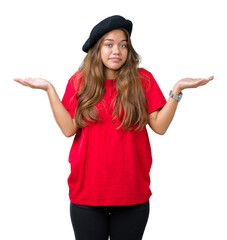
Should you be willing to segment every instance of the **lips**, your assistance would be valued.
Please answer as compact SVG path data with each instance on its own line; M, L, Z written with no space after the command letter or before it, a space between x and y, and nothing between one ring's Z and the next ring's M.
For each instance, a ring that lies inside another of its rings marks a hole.
M118 62L122 60L119 58L108 58L111 60L115 62Z

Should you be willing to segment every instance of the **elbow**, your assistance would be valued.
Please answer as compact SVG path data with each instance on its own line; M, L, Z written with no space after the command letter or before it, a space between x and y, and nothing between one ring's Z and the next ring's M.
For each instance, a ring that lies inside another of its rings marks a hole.
M77 126L72 128L61 129L65 137L69 138L70 137L71 137L76 134L79 129Z
M64 131L62 131L65 137L69 138L70 137L71 137L75 135L77 131L70 132Z
M161 135L163 135L167 132L165 131L155 131L156 134Z
M168 127L167 128L161 124L157 123L157 121L152 120L151 122L152 118L148 123L150 127L155 133L160 135L164 135Z
M69 134L63 133L65 137L69 138L70 137L74 135L75 134Z
M157 133L160 135L163 135L167 132L165 131L161 131Z
M153 127L153 131L158 134L160 135L164 135L166 132L168 128L169 127L163 126L159 126L155 125L157 126Z
M72 135L67 132L63 131L61 132L65 135L64 136L68 138L72 136Z
M166 133L167 129L154 129L156 130L153 129L154 132L159 135L164 135Z
M148 123L150 127L156 134L163 135L165 134L168 128L169 127L163 126L160 124L155 123L157 122L151 122L151 121Z

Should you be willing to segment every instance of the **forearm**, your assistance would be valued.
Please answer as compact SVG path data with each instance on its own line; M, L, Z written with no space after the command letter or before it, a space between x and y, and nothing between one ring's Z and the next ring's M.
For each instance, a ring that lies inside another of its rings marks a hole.
M167 102L163 108L159 111L155 120L158 131L160 134L164 134L167 130L173 119L178 105L178 101L170 97L169 97ZM180 94L181 91L177 85L176 84L172 90L173 93L177 95Z
M47 91L47 92L52 110L53 114L58 125L62 131L65 136L69 137L73 135L77 132L78 128L75 123L75 122L71 117L71 116L67 110L65 108L61 102L53 85L51 83L50 86Z
M149 119L149 124L151 127L156 133L163 134L165 133L173 119L174 116L178 105L178 101L170 97L169 98L167 102L163 108L156 113L155 112L150 114ZM182 90L188 88L197 88L197 87L205 85L210 81L214 79L214 76L210 76L209 78L184 78L180 80L175 84L173 89L172 90L173 94L179 95Z

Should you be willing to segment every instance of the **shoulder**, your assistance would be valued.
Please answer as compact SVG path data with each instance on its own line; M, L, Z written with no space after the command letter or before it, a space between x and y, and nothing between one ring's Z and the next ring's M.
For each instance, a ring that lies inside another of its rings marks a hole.
M83 74L82 71L78 71L76 72L70 77L69 81L73 83L76 82L81 82L82 78L83 78Z
M148 75L150 72L144 68L138 68L138 71L141 76Z
M78 71L76 72L70 77L69 82L70 85L76 89L74 90L78 90L79 89L84 77L83 73L81 72L83 71Z
M138 71L140 78L144 78L142 79L146 78L145 79L153 77L152 73L146 69L144 68L138 68Z
M151 84L151 83L154 79L154 78L151 72L147 70L144 68L138 68L138 72L140 77L140 80L142 84L145 88L149 85Z

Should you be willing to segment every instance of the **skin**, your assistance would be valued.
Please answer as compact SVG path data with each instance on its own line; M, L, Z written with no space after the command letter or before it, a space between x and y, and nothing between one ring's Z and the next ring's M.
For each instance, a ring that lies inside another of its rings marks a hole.
M153 113L149 114L149 123L148 123L152 130L158 134L163 135L167 130L169 126L172 121L176 111L178 105L178 101L170 97L169 97L167 102L164 107L160 110L154 111ZM182 91L183 89L190 88L197 88L197 87L205 85L210 81L214 79L214 76L211 76L207 78L184 78L178 81L174 86L172 90L173 94L179 95Z
M125 34L122 30L114 30L104 35L104 40L102 43L100 48L101 56L102 61L105 67L104 73L106 78L109 79L114 79L115 77L116 70L117 70L123 66L127 59L128 50L127 47L127 38Z
M40 78L27 78L23 79L19 78L14 78L14 80L22 85L33 88L37 89L41 89L47 92L53 113L56 121L65 136L68 137L72 136L79 130L75 122L75 117L73 120L67 110L64 107L61 102L53 85L48 81L44 79ZM108 79L114 79L116 71L124 64L127 58L128 51L125 33L121 30L113 30L105 35L105 37L100 49L101 57L103 63L105 67L105 77ZM160 110L155 111L149 114L149 121L148 123L152 130L158 134L163 135L167 130L174 117L178 104L176 100L170 97L164 107ZM172 92L177 95L185 89L188 88L196 88L205 85L209 82L215 78L211 76L207 78L184 78L177 81L173 87Z

